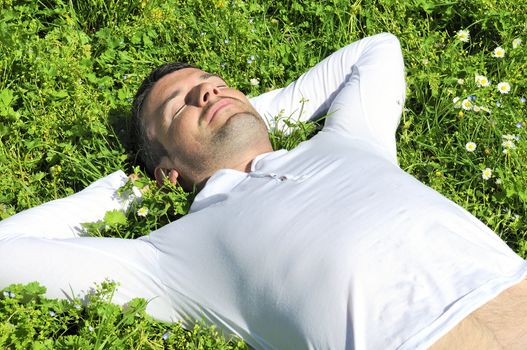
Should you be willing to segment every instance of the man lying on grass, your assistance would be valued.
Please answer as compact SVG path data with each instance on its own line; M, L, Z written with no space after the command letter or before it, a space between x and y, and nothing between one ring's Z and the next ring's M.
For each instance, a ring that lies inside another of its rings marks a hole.
M404 66L398 39L389 34L381 34L355 42L331 55L285 88L268 92L249 101L241 92L229 87L221 77L183 64L168 64L157 69L144 81L137 94L133 110L140 123L146 166L159 182L168 181L200 189L188 215L148 235L135 240L77 237L73 234L25 232L22 219L38 214L38 207L2 222L0 234L0 286L37 280L48 287L48 296L64 298L87 289L107 277L121 283L113 301L121 303L138 296L150 300L147 310L156 319L181 322L189 328L196 320L218 325L226 334L237 334L256 349L416 349L433 348L524 349L527 345L527 264L494 233L465 210L405 173L397 166L395 136L405 97ZM294 114L301 100L307 100L298 119L306 121L327 113L323 130L291 151L271 149L267 130L275 126L270 116ZM112 174L109 183L125 174Z

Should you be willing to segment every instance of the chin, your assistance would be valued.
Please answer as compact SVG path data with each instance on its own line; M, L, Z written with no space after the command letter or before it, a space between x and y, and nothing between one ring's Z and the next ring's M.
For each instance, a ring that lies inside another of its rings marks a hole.
M265 124L260 116L251 112L241 112L235 114L228 119L222 127L218 130L213 139L213 144L220 149L230 148L231 149L235 148L239 151L245 147L250 147L255 144L258 144L262 138L268 139L268 132Z
M235 129L239 132L244 134L253 132L255 128L259 129L263 128L267 134L267 129L263 120L259 115L251 112L240 112L231 116L225 123L220 130L224 128L227 132L231 129Z

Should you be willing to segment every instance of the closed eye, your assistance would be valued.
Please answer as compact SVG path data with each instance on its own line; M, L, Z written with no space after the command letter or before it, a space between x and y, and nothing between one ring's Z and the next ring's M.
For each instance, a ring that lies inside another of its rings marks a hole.
M176 112L173 116L173 119L177 117L179 113L183 110L186 105L187 104L185 104L181 106Z
M173 119L177 117L182 110L183 110L185 106L186 108L186 104L183 105L177 109L177 110L173 116ZM223 85L217 85L217 88L225 88L229 87L225 84L221 84Z

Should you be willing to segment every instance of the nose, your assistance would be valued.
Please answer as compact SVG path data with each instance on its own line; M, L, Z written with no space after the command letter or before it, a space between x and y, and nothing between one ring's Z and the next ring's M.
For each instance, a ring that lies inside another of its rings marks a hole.
M198 105L201 107L205 106L210 100L214 100L214 97L219 95L220 91L219 90L215 85L208 82L203 82L203 83L199 85L198 94Z

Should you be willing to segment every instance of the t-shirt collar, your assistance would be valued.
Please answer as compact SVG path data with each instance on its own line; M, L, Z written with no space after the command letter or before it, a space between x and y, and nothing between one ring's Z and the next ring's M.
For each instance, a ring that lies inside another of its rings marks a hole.
M217 202L222 201L226 198L228 193L242 181L247 178L248 173L232 169L220 169L213 174L207 181L205 185L202 189L196 196L190 208L190 212L196 212ZM271 160L287 152L286 150L281 150L264 153L259 155L251 162L251 172L259 170L261 168L262 160Z

